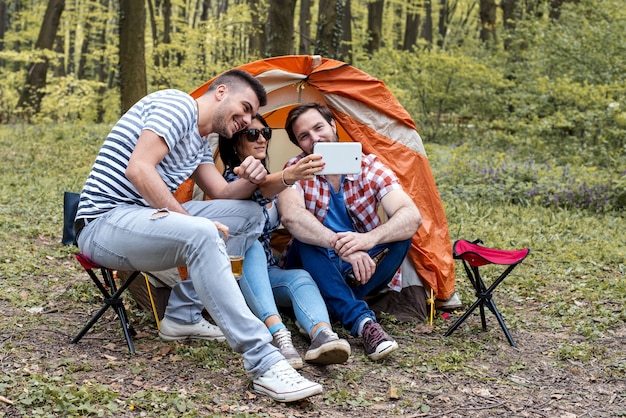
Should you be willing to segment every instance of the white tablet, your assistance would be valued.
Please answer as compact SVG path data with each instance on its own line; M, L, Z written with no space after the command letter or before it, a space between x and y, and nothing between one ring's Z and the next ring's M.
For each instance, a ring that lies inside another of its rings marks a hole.
M316 173L316 175L335 174L355 174L360 172L361 168L362 145L358 142L319 142L314 145L313 153L322 155L325 166L323 170Z

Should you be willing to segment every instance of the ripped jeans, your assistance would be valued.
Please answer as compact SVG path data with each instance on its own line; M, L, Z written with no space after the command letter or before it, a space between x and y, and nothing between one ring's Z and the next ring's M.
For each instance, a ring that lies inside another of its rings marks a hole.
M229 345L243 356L245 369L255 378L261 375L275 363L283 358L276 348L270 344L272 339L264 324L250 311L232 274L225 244L213 221L218 221L228 226L231 238L245 239L249 246L258 238L263 229L265 219L260 206L253 201L227 200L189 201L182 205L192 216L172 212L158 213L154 209L132 205L120 206L88 223L82 230L78 239L78 246L85 255L95 262L112 269L125 270L160 271L187 264L189 278L175 286L170 297L170 302L190 303L194 298L189 296L188 291L196 292L199 300L223 332Z

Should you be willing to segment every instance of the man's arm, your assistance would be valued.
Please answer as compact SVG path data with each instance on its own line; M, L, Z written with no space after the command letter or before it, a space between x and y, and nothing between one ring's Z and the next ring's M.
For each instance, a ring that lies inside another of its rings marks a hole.
M148 130L143 130L132 153L125 173L127 178L135 187L143 198L155 209L166 208L173 212L188 214L174 197L157 171L156 167L168 153L169 149L164 139L152 131Z
M344 232L337 234L337 239L334 243L334 248L340 256L346 257L357 251L366 251L381 243L399 241L407 239L413 236L422 223L421 214L410 197L402 190L393 190L385 195L381 201L382 206L388 218L388 220L372 230L366 233Z
M291 235L300 241L309 244L327 248L332 247L332 242L336 233L326 227L311 213L305 207L302 195L297 191L293 189L286 189L279 194L277 203L277 207L281 217L281 221Z
M214 199L248 199L254 192L260 183L264 181L267 175L267 171L259 161L250 156L244 160L240 166L235 169L236 174L241 178L228 184L213 164L201 164L192 175L193 179L204 192L210 197Z

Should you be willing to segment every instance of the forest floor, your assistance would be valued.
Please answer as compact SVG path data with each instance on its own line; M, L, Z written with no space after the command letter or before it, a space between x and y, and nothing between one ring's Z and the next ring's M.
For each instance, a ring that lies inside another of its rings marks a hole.
M389 358L377 363L371 362L364 354L360 340L348 336L344 330L337 331L352 344L353 354L346 364L323 367L306 365L301 374L324 385L324 393L302 402L282 404L252 392L240 356L232 352L225 343L199 341L168 343L159 340L152 315L141 311L130 298L127 303L132 324L138 333L134 340L137 354L130 356L115 315L109 311L78 344L69 343L100 305L86 274L75 266L75 260L68 258L46 260L52 271L66 271L64 276L33 277L21 291L22 304L0 298L0 364L4 377L0 383L0 417L63 416L265 416L269 417L358 416L363 418L387 416L420 417L609 417L626 416L626 391L625 366L626 326L622 321L594 342L588 354L582 353L587 345L581 336L563 329L554 330L541 320L541 306L509 300L505 292L497 303L514 307L506 312L517 347L510 346L492 315L487 312L488 332L481 332L479 315L474 315L450 337L442 337L454 318L444 319L438 314L433 325L382 320L386 328L399 341L400 349ZM292 327L294 342L302 354L307 350L308 342ZM33 294L46 294L46 301L32 301Z

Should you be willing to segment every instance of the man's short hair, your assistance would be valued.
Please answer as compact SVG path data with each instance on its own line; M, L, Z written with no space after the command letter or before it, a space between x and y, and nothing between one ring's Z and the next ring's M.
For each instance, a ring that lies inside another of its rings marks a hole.
M298 147L298 142L293 130L293 125L298 118L304 113L312 109L317 110L329 124L334 120L332 113L329 108L325 106L318 103L309 103L305 104L302 104L291 109L288 114L285 125L285 129L291 142Z
M224 85L231 89L236 90L242 87L241 84L242 82L248 85L255 93L259 101L260 106L265 106L267 103L267 95L264 87L260 81L247 72L239 69L232 69L223 73L212 82L207 91L215 90L220 85Z

